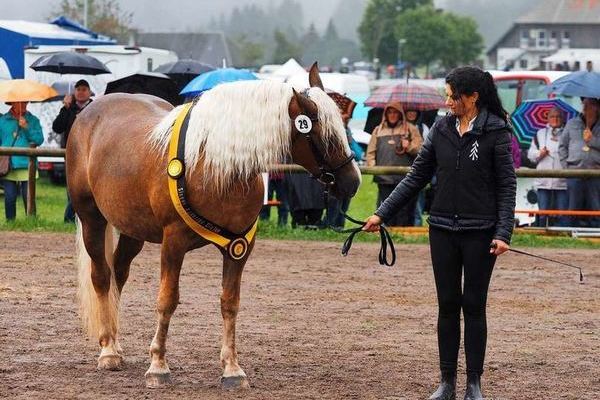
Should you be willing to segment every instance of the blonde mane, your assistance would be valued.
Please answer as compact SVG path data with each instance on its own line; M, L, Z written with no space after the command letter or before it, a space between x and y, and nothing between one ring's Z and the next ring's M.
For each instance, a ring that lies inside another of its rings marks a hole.
M261 172L267 171L269 166L280 162L290 155L291 133L291 121L289 116L288 107L293 94L292 85L271 81L244 81L224 84L204 93L192 109L186 136L185 151L185 162L187 175L191 174L202 159L204 181L221 193L237 180L247 182ZM317 104L323 139L326 148L335 143L345 144L346 153L350 153L339 110L333 100L322 90L312 87L308 93L309 98ZM156 150L163 154L167 151L174 121L182 110L182 105L174 109L153 129L147 140Z

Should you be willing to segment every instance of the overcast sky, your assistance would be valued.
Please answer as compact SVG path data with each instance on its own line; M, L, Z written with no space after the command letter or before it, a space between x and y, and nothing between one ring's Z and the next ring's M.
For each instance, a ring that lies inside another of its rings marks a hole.
M122 10L133 12L133 23L134 27L146 32L183 31L191 31L205 28L213 15L217 20L221 14L227 16L234 7L254 3L266 6L270 4L279 4L282 0L169 0L165 1L155 0L118 0ZM513 19L533 4L540 0L434 0L435 5L465 15L473 16L479 24L482 33L488 45L505 32L511 25ZM61 0L0 0L0 19L24 19L45 22L51 13L58 8ZM304 23L314 22L318 30L323 31L336 6L341 0L301 0L304 5Z
M121 9L133 12L133 25L145 31L182 31L207 25L211 16L218 18L221 13L228 14L233 7L252 3L269 4L278 4L279 0L171 0L167 1L145 0L119 0ZM60 4L60 0L26 0L22 1L8 0L0 0L0 19L24 19L38 21L47 21L48 17ZM322 27L326 25L338 0L301 0L305 6L305 21L315 21L317 26Z

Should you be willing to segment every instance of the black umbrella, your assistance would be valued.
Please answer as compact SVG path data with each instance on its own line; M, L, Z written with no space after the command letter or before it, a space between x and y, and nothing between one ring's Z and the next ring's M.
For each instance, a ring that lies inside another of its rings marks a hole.
M70 74L95 75L111 73L102 62L91 56L85 54L74 52L61 52L54 54L43 56L38 59L30 66L33 70L37 71L52 72L60 74Z
M141 93L153 95L161 98L176 106L180 101L177 87L173 81L166 75L160 73L146 72L142 72L130 75L114 81L109 82L105 90L105 94L114 93Z
M153 71L155 72L164 73L173 79L176 83L179 90L183 89L189 82L199 75L216 69L214 66L191 59L183 59L177 61L161 65Z

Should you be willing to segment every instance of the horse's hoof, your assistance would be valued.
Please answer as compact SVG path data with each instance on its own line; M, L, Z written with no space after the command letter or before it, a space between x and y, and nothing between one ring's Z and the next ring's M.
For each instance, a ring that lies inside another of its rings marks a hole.
M228 377L221 377L221 385L223 390L249 389L250 389L249 381L248 381L247 377L243 376L232 376Z
M151 372L153 373L146 373L145 375L146 387L151 389L155 389L165 387L171 385L172 383L171 377L169 372L165 373L157 373Z
M123 358L119 355L106 355L99 357L97 368L99 370L104 370L117 371L122 369L123 365Z

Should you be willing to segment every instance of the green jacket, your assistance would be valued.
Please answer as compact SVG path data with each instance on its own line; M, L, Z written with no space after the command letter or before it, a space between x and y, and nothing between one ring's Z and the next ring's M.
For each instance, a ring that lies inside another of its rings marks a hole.
M28 147L31 142L39 146L43 143L44 139L39 119L28 111L24 116L27 122L28 128L26 129L19 128L18 122L10 112L0 116L0 146L5 147ZM24 169L28 168L28 157L24 156L11 156L11 169ZM15 131L19 133L14 145L13 143Z

